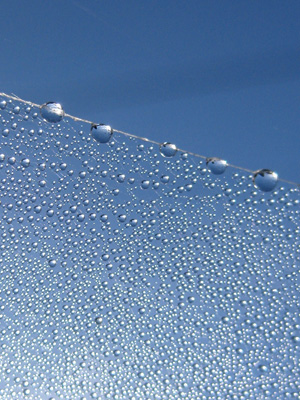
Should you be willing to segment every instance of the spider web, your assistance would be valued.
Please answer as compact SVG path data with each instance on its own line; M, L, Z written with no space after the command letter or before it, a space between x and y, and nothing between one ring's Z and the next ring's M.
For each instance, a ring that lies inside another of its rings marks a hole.
M252 185L252 175L231 169L219 176L211 174L204 161L179 150L173 158L162 157L157 145L115 132L108 144L97 143L90 134L90 125L67 118L57 124L48 123L41 118L38 109L18 101L3 99L1 104L0 189L1 265L0 276L0 352L0 399L132 399L276 399L299 398L300 386L299 362L300 328L299 306L300 204L299 188L286 184L269 193L261 192Z

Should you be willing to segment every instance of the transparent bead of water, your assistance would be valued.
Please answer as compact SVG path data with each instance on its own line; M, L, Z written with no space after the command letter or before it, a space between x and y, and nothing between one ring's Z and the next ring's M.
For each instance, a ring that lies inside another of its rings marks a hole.
M175 144L172 144L168 142L167 142L160 144L160 152L162 156L167 157L174 157L177 152L177 148Z
M63 118L65 114L61 104L53 102L48 102L41 106L40 111L41 115L47 122L54 123L60 122Z
M97 142L102 143L108 143L111 138L113 134L113 130L112 129L109 125L101 124L92 124L91 127L91 132L92 136Z
M28 168L30 164L30 160L27 158L23 159L22 158L21 165L26 168L27 166Z
M15 164L16 160L16 158L12 156L13 157L9 157L8 162L11 166L12 165Z
M254 186L265 192L272 191L275 187L277 183L278 179L278 174L268 169L262 169L257 171L253 174L253 180Z
M213 174L218 175L223 174L225 171L228 165L226 161L216 157L206 158L206 164L209 169Z

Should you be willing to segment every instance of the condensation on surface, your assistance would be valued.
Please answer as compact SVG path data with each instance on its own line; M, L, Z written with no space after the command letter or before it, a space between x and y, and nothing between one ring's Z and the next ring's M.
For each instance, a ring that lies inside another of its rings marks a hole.
M67 119L53 124L43 120L38 109L18 102L0 99L1 116L0 185L1 266L0 273L0 356L1 364L0 399L65 399L132 399L212 399L299 399L300 386L299 359L300 350L299 277L300 248L299 243L300 199L298 187L278 185L273 192L263 192L253 186L252 177L228 167L225 174L215 175L208 170L205 162L172 148L173 154L161 154L159 146L114 133L109 142L104 144L92 138L90 125Z

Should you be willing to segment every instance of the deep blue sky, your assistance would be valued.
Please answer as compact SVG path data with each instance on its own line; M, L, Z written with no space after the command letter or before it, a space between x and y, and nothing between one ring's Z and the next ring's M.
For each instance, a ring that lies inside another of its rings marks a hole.
M172 141L179 147L208 156L219 156L231 163L252 169L267 168L276 170L282 178L300 182L300 112L300 1L285 1L163 1L29 0L11 0L0 4L1 35L0 90L34 102L60 101L68 113L98 122L108 123L116 128L158 141Z

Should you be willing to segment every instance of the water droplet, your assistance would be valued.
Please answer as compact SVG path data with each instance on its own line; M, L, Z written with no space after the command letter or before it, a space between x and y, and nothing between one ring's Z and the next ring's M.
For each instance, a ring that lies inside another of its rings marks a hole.
M176 152L177 152L177 148L175 144L172 144L168 142L166 142L160 145L160 153L165 157L171 157L175 156Z
M131 226L135 227L136 226L138 222L137 219L131 219L130 222Z
M53 268L54 267L56 266L56 260L52 259L50 260L49 261L49 266Z
M253 176L253 180L254 186L266 192L271 191L274 189L277 183L278 179L278 174L268 169L262 169L257 171L256 171Z
M11 165L15 164L16 160L16 158L12 156L13 157L9 157L8 159L8 163Z
M85 215L83 214L78 214L77 219L79 222L83 222L85 218Z
M168 183L170 178L169 177L168 175L163 175L161 178L161 182L164 183Z
M0 107L3 111L5 109L7 104L6 101L5 102L4 100L0 102Z
M21 165L26 168L27 166L28 168L30 164L30 160L27 158L23 159L22 158Z
M112 129L109 125L101 124L92 124L91 127L91 133L93 138L100 143L108 143L111 138L113 134L113 130Z
M216 157L210 157L212 158L207 158L206 163L206 164L210 171L214 174L219 175L224 173L228 165L226 161Z
M125 175L124 174L120 174L117 176L117 180L119 183L123 183L125 180Z
M118 216L118 220L123 223L124 222L125 222L127 218L125 214L122 214Z
M148 189L150 185L150 181L146 180L143 180L141 183L141 187L144 189Z
M47 103L41 106L40 111L41 115L47 122L54 123L60 122L63 119L64 115L64 111L61 105L61 104L53 102L47 102Z

